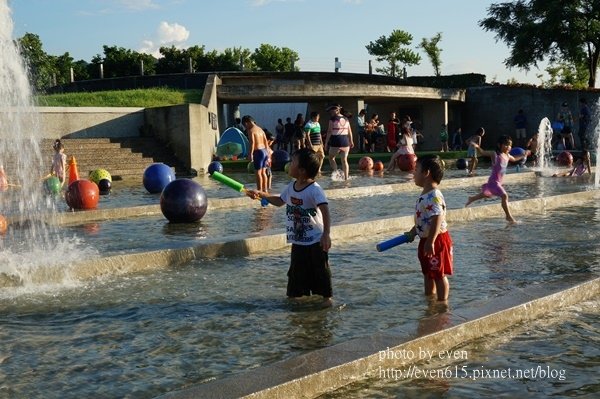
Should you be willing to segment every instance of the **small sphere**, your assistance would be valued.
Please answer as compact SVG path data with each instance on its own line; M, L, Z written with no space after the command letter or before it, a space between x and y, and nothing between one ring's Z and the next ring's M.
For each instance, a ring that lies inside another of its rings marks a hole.
M98 184L100 180L105 179L106 179L112 182L112 178L110 174L107 170L103 169L97 169L90 172L89 176L89 180L94 182L94 183Z
M373 170L376 171L380 171L384 170L384 165L382 161L378 160L374 162L373 166Z
M290 165L291 167L291 162L287 162L284 167L284 172L289 175Z
M65 194L65 199L68 206L73 209L93 209L97 207L99 200L99 188L95 183L88 180L81 179L70 183Z
M252 174L255 173L254 163L251 160L247 165L247 172Z
M524 165L527 161L526 150L520 147L514 147L510 150L509 154L513 156L521 156L525 155L523 158L516 162L520 165Z
M59 178L55 176L51 176L44 181L44 188L46 192L47 193L53 195L60 193L61 187L61 183Z
M373 159L367 156L360 158L358 165L359 169L360 170L365 171L373 169L374 164Z
M573 163L573 158L572 154L568 151L563 151L556 158L558 165L570 167Z
M283 171L285 167L285 163L286 164L291 161L291 158L287 151L283 150L276 150L272 153L271 157L272 163L272 169L275 171Z
M410 172L415 170L416 166L416 162L417 158L415 154L400 154L396 160L397 165L399 169L406 172Z
M161 193L160 202L161 211L166 218L172 223L191 223L200 220L206 213L208 202L205 191L199 183L189 179L177 179L167 185Z
M464 170L468 168L468 160L467 160L463 158L459 158L456 163L456 167L460 170Z
M167 165L163 163L153 163L145 169L143 176L143 184L146 189L149 193L160 193L164 189L166 185L175 180L175 174L171 168Z
M100 195L105 195L110 194L111 188L112 188L112 184L110 180L106 179L102 179L98 182L98 186Z
M7 231L8 226L8 222L6 218L2 215L0 215L0 235L4 235Z
M216 161L212 161L209 165L208 168L208 172L211 176L216 170L216 172L223 173L223 166L220 162Z

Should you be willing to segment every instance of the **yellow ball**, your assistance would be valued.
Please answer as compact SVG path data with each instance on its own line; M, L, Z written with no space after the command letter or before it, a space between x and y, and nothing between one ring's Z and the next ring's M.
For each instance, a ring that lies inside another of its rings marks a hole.
M98 184L100 180L105 179L106 179L112 182L112 179L110 174L107 170L103 169L97 169L89 173L89 180L93 181L94 183Z

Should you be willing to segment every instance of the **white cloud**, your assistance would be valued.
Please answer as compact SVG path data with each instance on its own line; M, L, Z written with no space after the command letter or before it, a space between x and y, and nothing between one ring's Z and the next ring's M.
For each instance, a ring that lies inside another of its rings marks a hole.
M185 42L189 37L190 32L183 26L176 23L170 24L164 21L160 23L158 30L158 38L161 44L176 44Z
M161 46L174 46L177 48L186 48L185 43L190 34L189 30L180 24L174 23L170 24L164 21L159 24L156 34L156 38L149 40L144 40L141 45L138 51L144 53L150 54L157 58L161 57L159 50Z
M161 7L153 1L155 0L119 0L120 5L127 9L135 11L141 11L149 9L157 9Z

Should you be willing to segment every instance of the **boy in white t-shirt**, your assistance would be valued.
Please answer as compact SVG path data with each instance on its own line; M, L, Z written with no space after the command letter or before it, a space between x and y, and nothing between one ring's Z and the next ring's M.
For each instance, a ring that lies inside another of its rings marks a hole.
M280 195L273 195L263 191L247 190L247 195L253 198L264 198L270 203L276 206L286 205L286 230L287 242L292 243L291 262L288 274L287 297L293 299L313 295L321 295L324 299L324 306L332 306L332 293L331 274L328 261L328 251L331 247L330 230L330 216L327 199L323 190L314 180L319 170L320 164L319 158L313 150L305 148L296 151L292 156L289 174L296 179L287 186Z

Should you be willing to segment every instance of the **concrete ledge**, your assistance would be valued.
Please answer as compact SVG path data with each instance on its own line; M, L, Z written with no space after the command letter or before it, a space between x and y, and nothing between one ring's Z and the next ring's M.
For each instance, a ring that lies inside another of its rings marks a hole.
M42 268L37 271L40 277L30 276L33 281L42 281L61 280L66 277L81 279L90 279L98 276L126 274L148 270L168 268L184 264L196 259L222 257L243 256L278 250L288 246L283 228L271 231L229 236L226 241L218 238L204 240L201 244L192 247L144 252L96 258L72 264L60 269L60 273L56 275L56 270L52 269L52 274ZM331 235L334 242L367 235L371 236L386 233L389 237L381 237L378 241L398 234L413 227L413 215L399 217L369 220L356 223L332 226ZM580 206L587 201L597 199L600 195L599 191L584 191L543 198L537 198L511 202L510 206L514 216L544 213L552 209L574 205ZM447 219L451 224L486 218L502 218L503 214L500 203L469 208L454 209L447 212ZM0 274L0 287L24 284L19 277Z
M506 329L513 325L540 317L556 309L597 297L600 292L600 277L594 275L577 276L527 290L516 290L498 298L472 303L470 307L456 310L450 313L441 313L414 323L409 323L400 329L395 329L342 343L331 347L318 350L267 366L163 395L159 398L177 399L200 398L289 398L313 398L351 383L370 378L376 378L381 368L406 366L418 362L405 359L399 360L391 356L382 358L380 354L388 351L400 353L405 352L419 353L420 348L434 349L438 352L451 349L465 342ZM448 328L441 326L451 324Z

